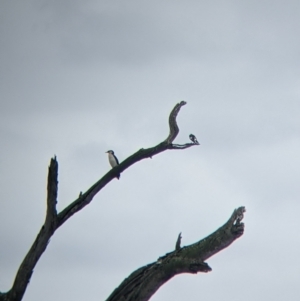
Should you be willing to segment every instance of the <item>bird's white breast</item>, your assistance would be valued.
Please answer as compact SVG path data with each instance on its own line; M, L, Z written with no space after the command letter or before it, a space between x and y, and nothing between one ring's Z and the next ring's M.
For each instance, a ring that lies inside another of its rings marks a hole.
M112 167L114 167L118 165L113 155L109 153L108 156L109 162Z

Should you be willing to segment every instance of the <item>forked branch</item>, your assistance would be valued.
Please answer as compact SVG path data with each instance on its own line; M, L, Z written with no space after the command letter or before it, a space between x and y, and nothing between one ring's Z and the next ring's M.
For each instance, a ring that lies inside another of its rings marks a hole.
M177 115L181 107L187 103L183 101L175 105L170 114L169 118L170 134L166 140L153 147L146 149L141 149L126 159L118 166L108 172L97 182L93 185L84 193L80 193L79 197L57 215L56 208L58 183L57 179L58 175L58 165L56 157L51 159L48 176L48 181L47 208L45 221L33 244L21 264L15 278L12 288L6 293L0 293L0 301L18 301L22 300L24 293L29 282L35 266L46 248L51 237L58 228L74 214L82 209L92 201L95 195L113 179L116 173L121 173L132 165L143 159L150 158L159 153L171 149L182 149L196 145L190 143L182 145L173 145L172 143L178 134L179 130L176 120Z
M181 145L172 143L178 134L179 130L177 123L176 118L182 106L183 106L187 103L184 101L179 102L181 103L176 104L170 114L169 118L169 122L170 132L168 138L164 141L151 148L143 149L138 150L137 152L130 156L122 162L116 167L111 170L105 175L97 182L71 204L58 214L58 227L62 225L70 216L77 212L90 203L95 195L112 180L113 180L116 174L119 174L134 164L144 159L151 158L156 155L166 150L181 149L189 148L190 147L198 145L193 143L188 143Z

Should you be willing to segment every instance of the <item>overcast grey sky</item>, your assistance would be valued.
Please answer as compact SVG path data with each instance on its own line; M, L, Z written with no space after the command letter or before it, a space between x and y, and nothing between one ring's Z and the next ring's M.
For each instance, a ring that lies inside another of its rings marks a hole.
M182 151L169 151L135 165L122 174L120 181L114 180L83 210L71 218L54 236L37 266L25 295L24 301L45 300L103 300L134 270L173 250L178 233L183 232L182 245L187 245L205 237L225 222L236 207L243 205L247 208L245 235L227 249L207 261L214 271L207 274L177 276L161 288L151 300L242 300L300 300L299 282L300 274L299 198L300 142L299 138L300 84L300 1L191 1L112 1L2 0L0 4L0 94L1 183L0 238L0 291L9 290L19 265L43 223L45 208L47 167L51 157L56 153L59 164L59 211L66 206L110 169L105 151L112 148L121 161L140 148L150 147L165 139L168 133L168 115L176 103L182 100L188 101L178 116L180 131L175 143L187 143L189 133L194 133L202 145Z

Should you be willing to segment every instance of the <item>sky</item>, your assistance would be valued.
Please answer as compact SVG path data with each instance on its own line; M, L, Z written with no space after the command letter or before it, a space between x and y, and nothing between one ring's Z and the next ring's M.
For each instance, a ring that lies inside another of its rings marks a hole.
M47 168L51 158L56 154L59 164L59 183L58 208L59 212L105 174L110 168L105 151L113 149L120 162L139 149L154 146L168 136L168 116L174 105L182 100L186 101L177 118L180 132L174 143L187 143L189 133L195 134L202 145L183 150L172 150L135 164L103 189L92 202L58 229L36 267L24 297L24 301L45 300L104 300L132 272L174 249L178 233L182 232L182 246L191 244L207 236L227 221L234 209L240 206L246 206L244 235L226 249L207 260L213 271L206 274L176 276L158 290L151 301L216 300L299 300L300 252L299 219L300 141L299 137L300 119L300 2L291 0L201 1L148 1L42 0L14 1L2 0L0 4L0 135L1 142L0 172L0 242L0 291L4 292L11 287L16 271L36 236L45 218Z

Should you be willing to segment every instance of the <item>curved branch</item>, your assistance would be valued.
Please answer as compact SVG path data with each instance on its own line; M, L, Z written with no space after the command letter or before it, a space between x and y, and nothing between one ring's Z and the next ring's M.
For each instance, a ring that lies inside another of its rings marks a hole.
M181 103L176 104L176 105L171 112L169 118L169 125L170 131L169 135L165 141L168 144L172 143L178 134L179 132L179 128L177 124L176 118L182 106L186 105L187 103L184 101L179 102Z
M173 144L171 143L176 137L179 131L178 124L177 126L176 118L182 106L183 106L187 103L184 101L179 102L181 103L176 104L170 114L169 119L170 134L166 140L160 143L153 147L145 149L142 148L119 164L119 165L112 169L97 182L68 206L62 211L58 215L58 223L57 227L59 227L69 218L74 214L90 203L95 195L111 181L115 178L116 174L119 174L134 164L144 159L151 158L156 155L160 153L169 149L183 149L197 145L193 143L188 143L183 145Z
M149 300L154 293L164 284L174 276L183 273L189 273L194 274L200 272L209 272L211 269L208 264L204 261L218 252L229 246L234 241L242 235L244 231L244 225L241 221L245 210L244 206L235 210L228 221L216 231L207 237L191 245L181 248L176 248L176 250L161 257L155 262L147 265L135 271L116 288L106 301L136 300L143 301Z
M49 166L48 179L47 210L45 222L31 247L20 266L11 289L5 293L0 293L0 301L19 301L22 299L36 264L46 248L50 238L58 228L74 214L82 209L92 201L95 195L115 177L116 173L120 173L139 161L151 157L169 149L183 149L196 144L188 144L181 146L171 144L178 134L179 130L176 119L181 107L187 103L183 101L176 104L170 114L169 118L170 134L166 140L153 147L146 149L141 149L126 159L119 165L108 172L98 181L93 185L84 193L80 193L79 197L58 214L56 210L57 196L57 187L58 165L56 157L52 158Z

